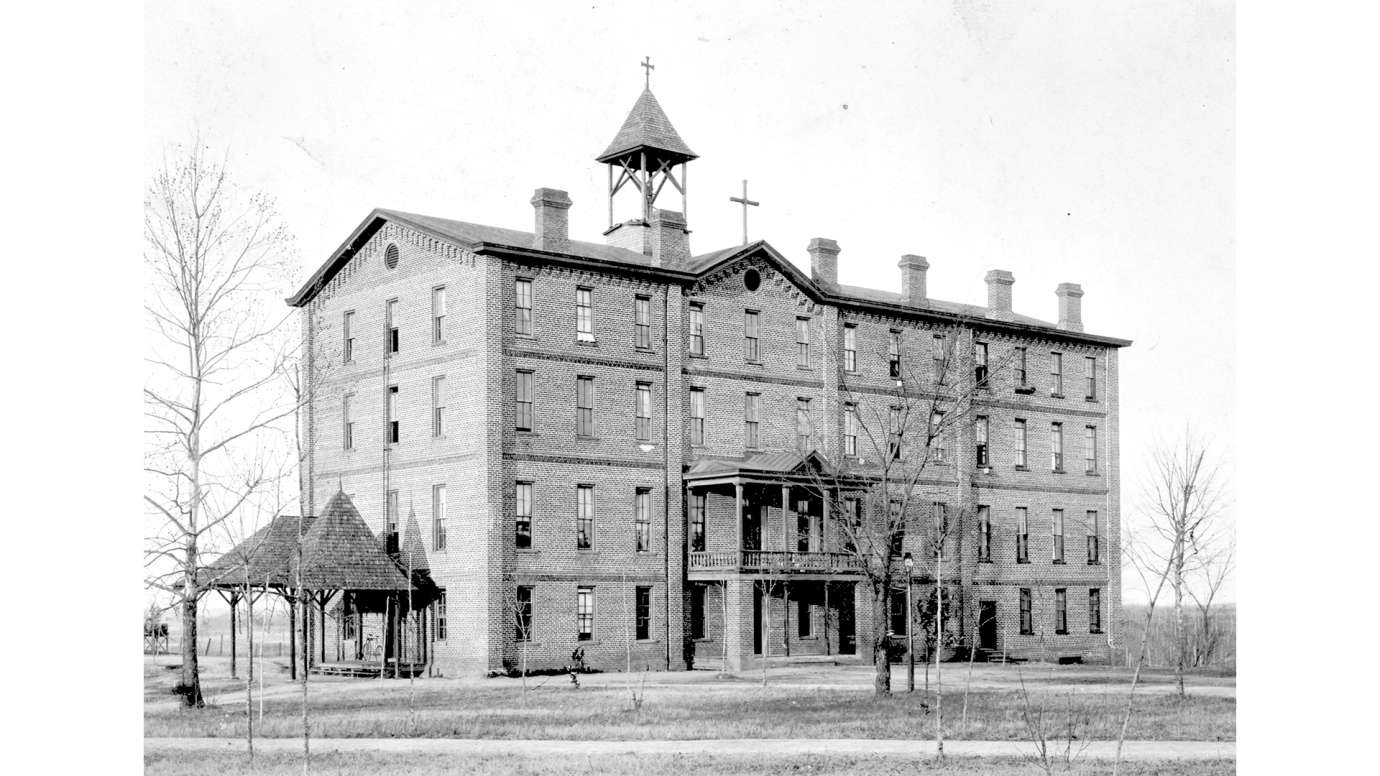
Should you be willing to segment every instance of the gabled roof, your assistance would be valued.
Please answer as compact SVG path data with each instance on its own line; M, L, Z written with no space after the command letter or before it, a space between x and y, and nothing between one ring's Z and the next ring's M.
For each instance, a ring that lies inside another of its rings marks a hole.
M679 163L697 158L681 138L673 126L650 89L644 89L614 139L596 161L603 163L613 162L627 154L642 149L660 152L657 156Z
M736 457L710 458L706 457L697 459L689 466L683 476L683 480L690 481L736 477L779 479L783 480L809 477L814 472L818 472L829 478L844 478L866 476L850 472L839 471L818 451L813 450L806 454L784 451L758 452Z

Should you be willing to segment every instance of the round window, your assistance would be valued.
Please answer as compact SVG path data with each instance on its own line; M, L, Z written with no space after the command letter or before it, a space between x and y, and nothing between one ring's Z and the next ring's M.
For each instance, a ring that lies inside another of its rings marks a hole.
M389 244L386 249L384 258L386 266L390 270L396 268L399 262L399 250L396 244Z
M759 271L755 269L748 269L744 276L744 282L746 289L750 292L754 292L759 288L761 280Z

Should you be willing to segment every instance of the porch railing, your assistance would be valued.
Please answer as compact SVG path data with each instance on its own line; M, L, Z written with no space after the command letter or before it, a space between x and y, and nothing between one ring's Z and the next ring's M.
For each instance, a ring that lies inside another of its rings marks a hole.
M742 551L689 552L689 570L734 570L791 573L859 573L863 568L862 562L853 554L833 552L763 551L746 550Z

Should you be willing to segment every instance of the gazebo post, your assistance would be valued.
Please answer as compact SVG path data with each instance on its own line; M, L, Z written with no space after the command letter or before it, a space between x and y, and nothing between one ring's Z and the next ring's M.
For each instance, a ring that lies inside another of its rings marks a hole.
M320 642L319 646L320 656L320 662L326 663L326 610L327 598L330 594L324 591L320 594L319 613L320 617L319 628Z
M232 679L237 679L237 632L236 628L237 622L237 614L238 594L232 594L229 598L230 612L231 648L231 664L230 671Z
M389 608L391 603L391 596L384 596L385 609L381 621L383 632L381 640L381 655L380 672L379 676L380 680L386 678L388 646L387 645Z
M289 628L290 642L289 646L290 658L290 678L295 682L297 678L297 620L295 600L293 596L285 592L284 599L287 604L289 616Z

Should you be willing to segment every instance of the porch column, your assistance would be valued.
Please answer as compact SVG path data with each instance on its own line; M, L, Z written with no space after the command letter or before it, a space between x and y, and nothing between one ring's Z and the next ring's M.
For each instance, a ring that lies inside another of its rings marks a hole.
M741 566L742 556L742 551L744 547L743 540L744 503L743 494L743 485L741 481L734 482L735 492L735 512L736 516L735 525L735 533L736 537L735 552L738 555L733 567Z

